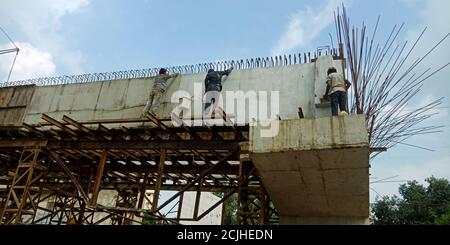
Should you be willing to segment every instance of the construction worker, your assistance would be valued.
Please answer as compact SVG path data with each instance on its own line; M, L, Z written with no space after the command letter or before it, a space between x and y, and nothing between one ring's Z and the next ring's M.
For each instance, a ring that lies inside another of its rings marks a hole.
M327 100L330 99L331 101L331 108L332 116L338 116L340 110L342 115L348 115L347 104L347 89L351 86L350 82L344 79L342 74L338 74L336 68L330 67L327 72L328 76L326 81L327 85L325 94L323 98Z
M154 84L150 93L149 98L143 111L143 115L148 112L152 114L155 114L160 105L162 97L166 89L170 84L168 81L172 78L173 78L179 75L177 74L169 75L169 73L166 68L162 68L159 70L159 74L160 75L156 76Z
M205 114L210 114L214 115L215 109L216 109L219 102L218 100L220 96L220 92L222 91L222 77L226 75L226 76L230 76L229 75L233 69L233 67L231 67L231 68L225 71L216 71L213 69L208 70L208 72L204 82L205 82L205 91L206 97L205 110Z

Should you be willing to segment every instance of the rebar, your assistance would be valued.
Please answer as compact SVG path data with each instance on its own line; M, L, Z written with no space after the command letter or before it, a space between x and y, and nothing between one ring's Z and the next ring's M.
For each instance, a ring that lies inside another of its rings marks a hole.
M353 86L350 96L350 113L362 114L366 115L370 145L371 148L391 148L414 136L419 135L440 132L443 126L428 126L423 123L436 114L432 112L442 104L444 98L437 99L426 105L407 111L410 102L420 94L425 81L447 67L450 63L445 64L434 70L426 67L423 72L419 72L420 64L444 42L449 37L450 33L446 35L421 57L415 60L409 59L416 49L427 28L423 30L411 46L407 49L408 42L399 42L399 37L405 25L394 25L383 45L376 44L375 39L379 26L380 18L379 16L370 40L366 35L367 27L363 22L362 28L352 27L344 5L341 12L339 8L335 14L336 33L338 42L344 46L347 57L346 61L348 69L344 72L350 72L349 78ZM381 152L375 152L373 158Z
M221 70L225 70L232 67L237 70L241 70L259 68L264 68L277 67L302 64L302 53L297 54L283 55L271 57L265 57L234 60L203 63L192 65L187 65L173 66L166 69L171 73L186 74L190 74L206 72L210 69ZM159 73L159 68L147 68L145 69L141 69L121 71L109 72L64 76L36 78L23 80L0 83L0 87L23 86L27 85L46 86L80 83L87 83L101 81L105 81L129 79L147 78L155 76ZM309 52L307 57L306 52L304 55L303 63L310 63L314 62Z

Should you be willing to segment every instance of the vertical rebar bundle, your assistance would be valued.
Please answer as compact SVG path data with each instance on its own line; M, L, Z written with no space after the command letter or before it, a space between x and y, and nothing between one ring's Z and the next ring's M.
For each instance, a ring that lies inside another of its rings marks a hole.
M369 140L371 148L390 148L413 136L418 135L440 132L441 126L427 126L423 123L435 114L433 110L442 104L442 98L437 99L428 104L412 109L410 103L420 93L425 81L448 66L450 63L445 64L435 70L428 68L423 71L419 65L449 37L450 33L446 35L421 57L415 60L411 58L413 52L419 47L419 42L428 28L424 28L418 38L408 48L408 41L400 41L399 37L405 25L395 25L384 43L380 44L374 41L381 21L379 16L371 38L367 34L367 28L365 24L360 28L351 25L345 7L343 6L342 12L338 9L335 15L336 32L339 44L344 48L340 51L346 53L346 65L344 69L353 86L349 92L349 108L351 113L365 114L369 130ZM341 53L341 57L345 54Z

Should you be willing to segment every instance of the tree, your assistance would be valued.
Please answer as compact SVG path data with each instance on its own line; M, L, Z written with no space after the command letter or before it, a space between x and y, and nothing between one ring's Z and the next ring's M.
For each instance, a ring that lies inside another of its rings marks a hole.
M425 180L429 186L425 187L416 181L411 181L398 187L401 198L395 195L391 197L385 196L377 200L372 209L372 220L375 225L417 225L415 224L428 225L434 224L439 225L450 224L450 184L448 180L432 177Z
M145 213L144 211L143 225L162 225L165 223L161 220L160 220L150 213L151 212L146 211Z
M374 207L372 211L375 218L374 223L378 225L382 225L397 224L399 223L398 210L399 197L395 196L391 197L385 196L380 199L382 200L377 200L377 202Z
M232 195L222 204L225 205L225 210L224 225L237 225L238 198L236 193ZM224 193L218 192L212 193L218 197L222 198L224 197Z

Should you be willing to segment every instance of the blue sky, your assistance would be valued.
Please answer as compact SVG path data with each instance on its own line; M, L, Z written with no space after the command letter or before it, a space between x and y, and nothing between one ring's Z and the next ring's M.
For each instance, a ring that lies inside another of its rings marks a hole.
M330 45L329 33L334 34L333 11L342 1L338 0L281 0L277 1L261 0L246 1L230 0L201 0L194 1L168 0L0 0L0 23L22 50L12 77L13 80L44 76L85 73L190 64L213 61L268 56L278 53L289 53L311 51L322 45ZM407 26L400 40L412 39L425 25L430 27L420 47L428 47L449 32L450 14L450 2L445 0L382 0L378 1L344 0L355 25L365 21L371 29L380 13L382 17L382 32L388 32L394 24L406 22ZM372 162L371 172L373 179L399 175L396 180L422 179L432 175L450 179L450 116L448 98L436 112L441 113L429 122L445 126L443 134L414 137L406 142L436 150L431 152L405 146L399 146L382 155ZM450 68L428 81L421 94L410 104L411 108L438 97L448 97ZM436 67L449 62L450 45L448 39L433 57L425 61L424 66ZM12 61L13 55L2 55L0 59L0 82L5 80ZM395 194L399 183L386 183L371 185L380 194ZM7 39L0 35L0 48L12 48Z

